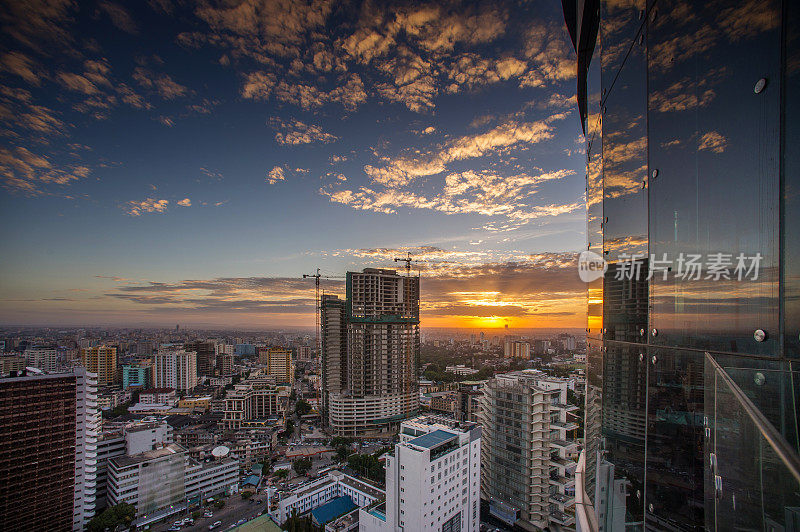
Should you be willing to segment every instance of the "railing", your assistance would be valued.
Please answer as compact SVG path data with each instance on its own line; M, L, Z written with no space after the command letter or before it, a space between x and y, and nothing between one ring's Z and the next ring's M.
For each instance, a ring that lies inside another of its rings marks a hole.
M578 462L575 474L575 506L576 532L597 532L599 528L596 514L591 501L585 491L585 451L581 451Z
M705 355L705 435L706 529L711 530L796 530L800 524L800 456L728 373L709 353ZM786 377L779 372L752 369L750 375L756 386L761 386L769 379L778 379ZM772 407L795 409L793 402L783 405L780 396L772 397Z

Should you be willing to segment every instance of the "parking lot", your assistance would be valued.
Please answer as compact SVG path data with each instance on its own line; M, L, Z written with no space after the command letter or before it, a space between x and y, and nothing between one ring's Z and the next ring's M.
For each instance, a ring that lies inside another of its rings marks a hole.
M214 530L227 530L261 515L266 505L266 496L259 494L248 500L243 500L238 494L225 499L226 505L220 510L215 509L211 506L207 507L213 509L213 517L209 518L198 517L193 525L181 527L181 531L192 532L208 531L210 525L217 521L221 521L221 525ZM166 532L177 521L187 516L181 515L172 517L165 522L151 526L150 530L156 532ZM192 512L187 515L191 516Z

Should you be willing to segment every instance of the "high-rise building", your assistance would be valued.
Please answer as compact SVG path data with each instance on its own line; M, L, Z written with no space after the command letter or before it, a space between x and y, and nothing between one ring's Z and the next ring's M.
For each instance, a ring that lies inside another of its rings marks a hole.
M160 349L154 357L153 374L153 387L158 388L173 388L180 391L190 392L197 386L198 380L196 365L196 352L188 352L182 349L174 347Z
M81 349L81 360L83 365L88 371L97 375L97 382L98 386L107 386L111 385L116 381L117 373L117 348L108 346L95 346Z
M496 376L485 384L478 418L483 432L481 497L489 502L490 513L510 525L515 525L527 530L539 530L549 527L573 527L575 522L574 509L575 470L577 466L578 444L573 435L578 426L568 415L579 407L567 404L567 381L550 377L537 370L525 370Z
M587 142L588 249L582 254L583 273L606 272L585 277L589 285L585 450L577 470L576 505L579 530L617 530L620 524L635 530L778 530L796 527L800 470L793 363L800 354L800 263L797 259L800 248L800 153L797 149L800 90L799 3L761 0L743 3L688 0L681 3L637 0L630 2L564 0L565 19L577 53L578 109Z
M398 275L394 270L368 268L360 272L348 272L346 284L347 296L344 306L335 298L327 297L323 300L323 379L324 399L329 424L334 433L341 436L364 437L385 435L418 410L418 394L417 373L419 349L419 278Z
M58 354L56 348L52 347L29 347L24 351L24 355L27 365L33 367L49 372L56 372L58 369Z
M185 351L194 351L197 356L197 370L198 376L213 376L215 367L217 350L216 346L216 342L197 340L192 342L188 342L184 344Z
M232 375L234 372L233 368L234 362L234 355L225 350L217 353L216 358L216 366L215 373L220 376ZM232 346L224 346L227 347L234 347Z
M95 377L83 368L74 368L73 373L55 374L42 374L0 378L0 486L0 511L4 528L11 530L84 530L95 511L96 442L99 420L96 402L96 388Z
M450 418L435 416L421 416L402 422L400 430L400 442L394 445L394 452L386 457L386 498L359 511L359 531L364 532L415 530L437 532L479 532L481 469L481 428L475 423L459 422Z
M312 360L312 350L310 346L306 345L301 345L296 347L297 356L297 360L304 361L308 361Z
M150 364L140 363L135 365L123 365L122 370L122 385L124 390L134 387L145 389L149 388L152 384L152 367Z
M279 347L258 347L258 361L265 366L265 374L271 376L275 377L277 383L282 384L290 384L294 379L294 368L291 350Z
M263 420L272 417L278 417L284 415L289 393L285 387L277 387L272 379L254 378L235 385L226 395L224 416L220 426L227 430L240 430L244 421Z
M530 344L528 342L506 339L504 346L504 357L507 358L529 360L531 355Z

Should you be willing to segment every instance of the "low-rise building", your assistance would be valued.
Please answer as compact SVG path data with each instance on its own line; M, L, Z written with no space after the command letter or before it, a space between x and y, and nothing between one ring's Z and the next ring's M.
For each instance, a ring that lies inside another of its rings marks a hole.
M253 378L234 386L234 389L229 391L226 397L226 407L222 423L222 428L228 430L238 430L242 428L242 423L246 421L264 419L276 416L280 417L284 415L290 392L285 388L276 386L271 379Z
M475 374L479 372L479 370L466 366L462 364L451 366L446 366L445 371L456 375L463 376L467 376Z
M176 402L176 392L174 388L150 388L152 389L142 390L139 394L139 404L158 404L162 405L175 406Z

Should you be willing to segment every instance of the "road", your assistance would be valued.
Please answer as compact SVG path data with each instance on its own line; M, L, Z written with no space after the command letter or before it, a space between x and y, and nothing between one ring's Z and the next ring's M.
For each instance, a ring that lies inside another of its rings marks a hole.
M213 510L214 515L210 518L205 518L201 517L195 521L194 525L188 527L182 528L182 532L193 532L208 531L208 526L217 521L222 521L221 526L216 529L222 531L226 530L234 526L238 522L242 520L247 521L259 516L263 511L266 504L265 495L260 494L249 500L242 500L238 494L225 499L226 503L225 508ZM152 526L150 530L156 532L163 532L170 528L174 522L186 516L173 516L164 523L160 523ZM262 502L253 502L259 500Z

